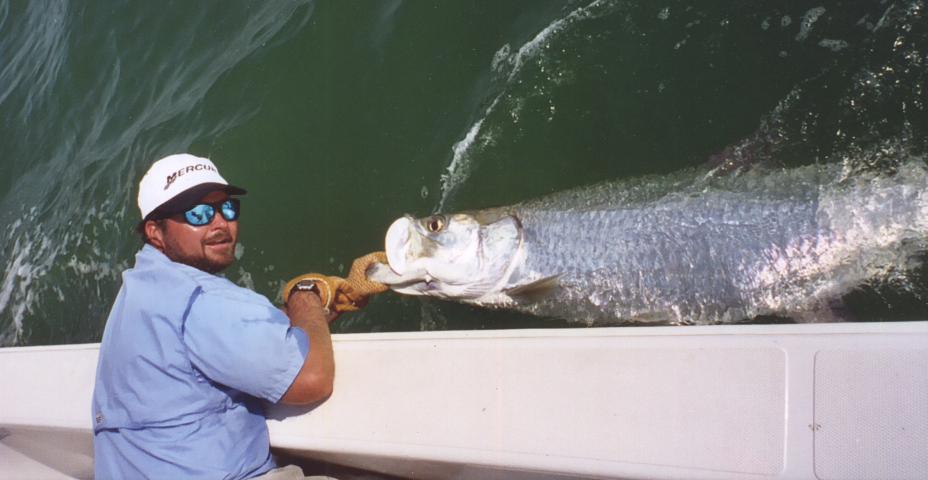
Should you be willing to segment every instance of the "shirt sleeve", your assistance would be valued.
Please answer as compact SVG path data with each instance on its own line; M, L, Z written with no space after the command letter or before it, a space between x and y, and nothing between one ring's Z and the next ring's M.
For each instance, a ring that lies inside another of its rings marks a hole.
M211 380L263 399L276 403L287 390L300 370L309 350L308 337L302 329L291 327L289 320L282 312L269 303L254 303L207 292L202 292L193 300L185 322L183 335L191 363Z

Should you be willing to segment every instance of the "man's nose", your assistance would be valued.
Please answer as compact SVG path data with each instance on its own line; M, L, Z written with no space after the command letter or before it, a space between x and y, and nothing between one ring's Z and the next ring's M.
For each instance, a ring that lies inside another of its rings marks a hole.
M228 228L229 223L222 214L222 213L217 211L209 225L212 228Z

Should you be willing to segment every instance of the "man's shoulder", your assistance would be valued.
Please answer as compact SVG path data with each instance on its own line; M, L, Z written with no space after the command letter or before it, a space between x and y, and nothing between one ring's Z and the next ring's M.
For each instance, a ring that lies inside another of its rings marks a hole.
M258 299L266 301L265 297L247 288L239 286L226 278L216 275L212 275L205 272L197 271L189 274L191 279L202 289L203 294L214 296L237 299L252 300Z
M134 267L124 272L124 278L126 282L139 281L160 285L164 287L193 289L205 281L199 274L209 275L194 268L169 260L163 253L146 244L137 254Z
M207 273L190 267L184 269L186 274L201 290L200 296L206 299L214 299L220 302L229 302L238 303L257 304L263 307L268 307L272 306L271 302L264 296L250 289L238 285L224 277Z

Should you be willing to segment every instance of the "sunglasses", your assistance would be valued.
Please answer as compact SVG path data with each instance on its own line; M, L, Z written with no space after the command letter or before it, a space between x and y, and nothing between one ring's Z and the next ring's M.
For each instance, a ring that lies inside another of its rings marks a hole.
M198 204L183 212L186 222L193 226L201 226L208 225L214 218L218 209L225 220L231 222L237 220L240 214L240 204L239 199L231 198L222 202L212 203L204 203Z

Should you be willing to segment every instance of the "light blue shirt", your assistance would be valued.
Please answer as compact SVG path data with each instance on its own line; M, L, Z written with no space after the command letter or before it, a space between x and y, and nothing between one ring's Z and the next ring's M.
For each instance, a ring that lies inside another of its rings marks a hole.
M308 338L302 329L291 327L288 318L264 297L227 280L171 260L148 244L137 253L135 267L123 272L123 283L109 316L102 341L93 398L95 465L96 479L161 478L239 479L260 475L275 467L270 451L262 400L276 403L292 384L309 350Z

